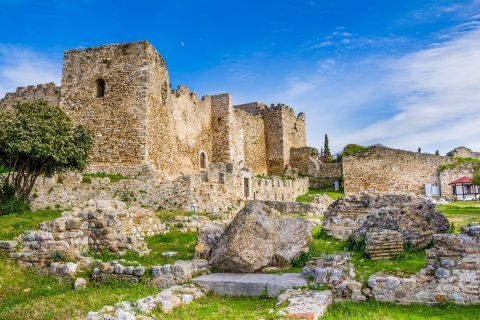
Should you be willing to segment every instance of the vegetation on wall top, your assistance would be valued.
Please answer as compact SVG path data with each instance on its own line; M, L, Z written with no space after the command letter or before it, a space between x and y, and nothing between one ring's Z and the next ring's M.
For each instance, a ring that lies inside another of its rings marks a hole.
M454 162L440 165L439 167L439 171L442 172L446 170L453 169L461 165L466 164L468 163L473 164L477 167L480 167L480 161L479 159L471 158L456 158Z

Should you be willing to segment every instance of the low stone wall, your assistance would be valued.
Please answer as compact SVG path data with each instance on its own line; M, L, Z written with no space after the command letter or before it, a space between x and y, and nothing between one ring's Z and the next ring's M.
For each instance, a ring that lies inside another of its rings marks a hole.
M252 191L254 196L254 200L273 201L278 201L293 202L300 195L302 195L308 192L309 184L308 178L288 179L284 180L279 178L274 177L270 179L258 178L252 178Z
M299 214L318 215L322 215L326 209L326 205L322 203L306 202L292 202L270 201L260 201L268 206L278 211L283 214Z
M438 234L434 236L434 247L427 250L426 267L412 277L405 278L381 275L374 275L368 279L368 286L372 289L372 293L377 301L399 303L403 304L416 303L435 304L449 301L461 304L480 304L480 225L473 225L462 229L462 234Z
M128 178L112 183L109 178L91 178L86 184L81 174L75 173L49 178L42 178L37 181L32 197L32 207L35 209L60 206L63 208L80 207L90 199L120 200L126 202L130 205L154 209L204 212L222 214L235 212L242 207L246 200L253 200L294 201L296 197L308 191L308 178L300 178L292 180L285 180L274 177L270 179L256 178L248 171L243 171L223 163L210 165L209 170L203 172L199 175L183 176L174 180L159 180L149 166L131 166L120 172ZM248 199L245 194L245 183L244 179L248 179L250 186ZM89 168L101 170L108 169L97 165Z
M133 301L125 301L118 303L114 306L106 306L102 308L97 312L89 312L84 319L96 320L127 319L152 319L150 316L153 311L158 309L165 313L169 313L173 309L190 303L194 300L205 296L204 292L193 285L185 285L183 286L173 286L155 295L149 296Z
M64 212L60 218L44 222L39 224L40 230L24 232L20 237L15 249L8 252L10 257L29 267L41 268L48 268L53 261L66 259L77 261L82 264L87 264L92 262L90 258L85 257L84 253L90 250L98 251L104 249L114 252L119 252L127 250L131 250L141 253L147 253L148 249L143 237L149 235L153 235L166 232L167 228L156 216L153 211L135 207L127 208L125 204L118 201L90 200L84 208L78 208Z

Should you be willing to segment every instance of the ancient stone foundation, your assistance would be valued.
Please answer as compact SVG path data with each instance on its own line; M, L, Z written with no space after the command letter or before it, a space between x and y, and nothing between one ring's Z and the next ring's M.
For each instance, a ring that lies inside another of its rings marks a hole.
M373 275L368 281L368 286L372 289L372 293L377 301L401 303L401 304L416 303L435 304L449 301L462 304L480 304L480 225L472 225L462 229L462 234L438 234L434 236L434 247L427 250L426 267L412 277L403 278L399 277L382 275Z
M366 237L366 248L365 250L368 257L372 260L376 260L391 259L396 257L404 251L403 240L401 233L397 231L391 230L386 229L379 232L369 232Z

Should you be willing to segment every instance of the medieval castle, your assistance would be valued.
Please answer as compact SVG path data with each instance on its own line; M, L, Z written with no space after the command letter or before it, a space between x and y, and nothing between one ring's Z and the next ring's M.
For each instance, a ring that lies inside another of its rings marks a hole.
M150 163L164 178L175 178L182 175L197 174L211 163L225 162L249 168L256 174L282 174L291 163L291 149L306 147L305 126L305 117L303 113L296 115L292 109L284 105L268 106L257 102L233 107L230 94L205 96L200 99L186 87L180 85L177 90L171 90L167 68L163 59L150 43L143 41L134 43L116 44L84 49L65 51L61 87L50 84L20 88L14 93L8 93L0 104L9 105L18 100L33 100L43 98L53 104L61 106L77 123L86 125L95 132L95 144L91 158L93 164L112 164L129 166Z

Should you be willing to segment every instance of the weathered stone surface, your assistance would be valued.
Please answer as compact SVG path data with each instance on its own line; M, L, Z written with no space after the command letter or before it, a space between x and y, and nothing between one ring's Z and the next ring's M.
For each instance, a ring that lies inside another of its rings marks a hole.
M83 278L77 278L74 283L74 286L75 290L85 289L87 286L87 281Z
M282 292L287 289L307 286L307 281L301 274L289 273L280 275L272 274L231 273L215 273L195 278L192 281L195 285L206 288L219 295L236 296L258 296L267 295L270 297L278 296Z
M308 245L311 239L312 224L306 220L293 218L280 218L279 213L262 203L250 202L243 210L239 212L221 236L208 262L217 270L232 272L253 272L268 266L285 265L303 252L308 250Z
M194 300L205 296L205 293L201 290L192 285L187 285L185 286L173 286L160 292L156 295L149 296L133 301L126 301L118 303L114 306L107 306L103 307L97 312L88 312L84 319L99 320L128 320L132 319L153 320L151 313L155 310L160 310L164 313L168 313L174 309L183 305L188 304Z
M397 231L386 229L377 232L371 231L366 234L365 245L365 251L368 257L373 260L391 259L396 257L404 251L403 241L402 234Z
M461 304L480 304L480 237L467 234L436 234L434 238L434 247L427 250L426 267L413 276L405 278L376 274L369 278L368 283L376 300L380 301L402 303L402 304L415 303L435 304L449 301ZM478 228L474 225L470 225L462 231L469 232Z
M382 194L368 193L352 195L336 200L325 214L323 226L327 233L336 237L344 239L351 235L358 239L365 237L367 233L373 231L378 232L387 229L400 232L405 243L415 248L422 248L429 244L434 233L446 232L449 226L447 218L440 212L436 210L435 206L429 199L406 193L386 193Z
M225 229L225 224L219 224L209 223L202 226L198 229L196 244L195 248L194 257L200 259L207 259L209 258L213 248L214 248Z
M316 320L324 314L328 307L333 302L331 291L327 290L323 291L297 290L290 289L278 297L277 306L287 302L287 307L283 308L278 311L277 316L286 316L289 318L293 318L309 320Z
M126 250L133 250L140 253L147 253L148 249L143 237L147 235L152 235L166 232L167 228L157 217L152 210L132 207L127 208L124 202L101 200L91 200L82 208L77 208L63 212L61 217L50 221L39 223L40 230L24 232L19 238L20 243L18 252L9 252L10 257L28 266L50 269L51 274L70 276L72 272L60 272L59 263L49 265L55 260L68 258L79 262L79 268L92 262L92 258L84 257L83 253L89 250L96 251L106 249L112 252L120 252Z
M12 251L17 247L18 243L18 242L13 240L7 241L8 240L2 241L4 240L0 241L0 250L8 252Z

